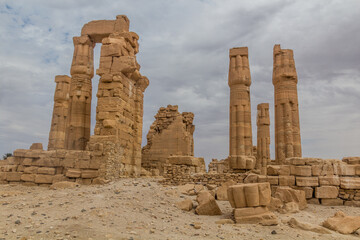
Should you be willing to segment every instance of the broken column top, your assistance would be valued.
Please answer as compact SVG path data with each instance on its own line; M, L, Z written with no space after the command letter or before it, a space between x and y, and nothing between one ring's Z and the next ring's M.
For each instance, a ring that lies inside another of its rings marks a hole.
M59 75L55 76L55 82L58 83L62 82L69 83L70 83L71 79L69 76L65 75Z
M261 124L266 125L270 125L269 112L269 103L262 103L257 105L257 125Z
M92 21L84 25L81 32L81 35L88 35L93 41L97 43L101 43L102 39L109 36L112 33L119 32L117 33L125 32L129 32L129 26L130 22L126 15L118 15L115 20L98 20Z
M230 58L235 56L237 55L244 56L248 56L248 47L233 47L235 48L231 48L229 51L229 56Z

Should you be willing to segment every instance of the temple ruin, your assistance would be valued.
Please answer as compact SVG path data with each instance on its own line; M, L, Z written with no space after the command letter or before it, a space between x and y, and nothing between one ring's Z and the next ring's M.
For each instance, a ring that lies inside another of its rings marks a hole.
M164 164L169 163L169 156L181 156L194 157L194 144L193 135L195 128L193 124L194 114L190 112L178 113L178 105L169 105L166 107L161 107L156 115L154 116L156 120L153 122L147 135L147 145L142 148L142 167L150 171L158 170L161 175L164 171Z
M273 80L275 104L275 157L277 164L282 164L286 158L295 157L302 157L301 147L300 126L298 105L297 86L298 79L293 56L293 51L289 49L281 49L279 45L275 45L273 55Z
M31 145L30 149L16 149L12 157L0 162L0 183L20 183L26 185L47 185L64 181L86 184L100 184L126 176L138 177L142 174L155 176L162 175L160 182L165 185L198 184L188 191L196 194L206 187L214 192L199 194L197 214L204 213L212 209L212 214L221 214L214 200L229 200L234 210L234 218L237 223L250 223L259 221L265 224L276 224L277 220L268 208L272 195L281 199L282 194L296 196L298 203L305 208L306 202L327 205L343 205L360 206L360 157L346 157L341 160L335 159L302 158L297 89L297 74L292 50L281 49L279 44L274 46L273 72L275 123L275 160L270 159L270 128L269 103L262 103L257 106L257 146L253 146L250 95L251 76L250 72L247 47L237 47L229 50L229 70L228 83L230 90L229 123L229 154L225 160L213 160L206 171L204 158L194 157L194 114L190 112L179 113L177 104L160 108L147 135L147 145L141 149L142 135L144 93L150 81L139 73L140 67L135 58L139 50L137 33L129 32L129 20L125 15L118 15L115 20L92 21L84 25L80 36L73 38L74 54L70 72L71 76L61 75L55 77L54 105L47 152L42 149L42 144L36 143ZM97 93L96 122L93 136L90 133L91 100L92 92L92 78L94 74L94 48L97 43L101 43L100 65L96 72L100 77ZM286 205L284 198L280 204Z

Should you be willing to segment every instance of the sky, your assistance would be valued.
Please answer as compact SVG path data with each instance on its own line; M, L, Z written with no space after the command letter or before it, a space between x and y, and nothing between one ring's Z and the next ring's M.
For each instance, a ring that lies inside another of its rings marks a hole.
M280 43L283 49L293 49L298 76L298 91L302 148L303 156L340 159L345 156L360 156L360 1L354 0L340 1L330 0L302 1L275 0L271 1L213 0L124 0L120 1L72 0L51 1L45 0L0 0L0 156L20 148L29 148L32 143L41 141L46 149L51 120L56 75L69 75L73 52L72 36L79 36L83 25L92 20L113 20L118 15L127 15L130 20L130 30L139 34L140 51L137 55L137 60L141 66L140 72L151 81L145 92L144 107L143 146L146 144L146 135L158 109L169 104L179 106L179 111L194 112L194 125L195 156L204 157L207 164L212 158L223 159L228 156L229 140L229 89L228 84L229 48L247 46L249 50L249 58L252 83L250 90L251 97L253 142L256 146L256 104L270 102L271 136L271 155L274 159L274 101L272 80L273 46ZM95 75L93 79L92 134L95 121L96 91L99 77ZM95 47L95 69L99 66L100 44Z

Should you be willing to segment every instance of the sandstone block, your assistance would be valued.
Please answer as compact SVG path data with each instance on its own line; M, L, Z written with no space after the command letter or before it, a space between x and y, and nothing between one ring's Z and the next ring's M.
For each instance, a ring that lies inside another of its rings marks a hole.
M343 234L350 234L354 232L360 228L360 217L358 216L346 216L344 212L339 211L337 212L336 212L334 216L329 218L325 221L324 221L322 225L327 228L334 230Z
M99 173L97 170L82 170L81 177L84 178L94 178L98 177Z
M53 180L53 176L52 175L48 175L36 174L35 179L35 181L33 182L40 184L51 184Z
M35 174L22 174L21 177L21 181L30 182L34 182L35 180Z
M228 201L228 198L227 191L229 187L236 184L236 182L232 180L231 180L229 181L228 181L224 183L219 187L217 188L216 192L217 200L224 201Z
M337 164L339 165L336 165L338 170L338 174L344 176L352 176L356 175L356 165L341 164Z
M282 186L294 186L295 184L295 176L279 176L279 185Z
M335 198L337 198L339 193L339 189L337 187L333 186L322 186L320 187L316 187L315 190L315 197L318 198L322 198L320 199L326 198L330 199Z
M324 228L320 226L315 225L304 222L300 222L294 218L291 218L288 223L292 228L295 228L307 231L315 232L321 234L331 234L331 232L325 228Z
M186 199L184 200L177 203L176 202L176 206L180 209L185 211L189 211L193 209L193 203L191 199Z
M319 182L320 186L324 186L328 185L339 186L340 184L340 179L339 177L334 175L329 175L331 176L319 176Z
M24 173L32 174L36 174L38 170L38 167L33 166L31 167L25 167L24 169Z
M305 198L308 199L313 198L314 189L311 187L295 187L296 190L300 190L305 192Z
M55 175L56 171L55 168L41 167L39 169L38 167L37 173L39 174L54 175Z
M353 178L349 177L341 177L340 180L340 187L344 189L360 189L360 178L356 177Z
M0 182L3 181L7 180L6 179L6 173L4 172L0 172Z
M248 208L234 209L234 214L235 222L241 224L259 224L268 226L273 225L277 225L278 223L277 217L274 213L267 211L263 211L268 209L266 208L260 207L252 208Z
M307 206L307 202L305 196L305 192L300 190L296 190L289 187L278 187L275 192L274 197L281 200L282 203L285 203L294 202L298 204L300 210L305 209Z
M232 207L235 208L252 207L256 207L261 205L266 206L270 204L271 196L270 184L266 182L267 183L255 183L236 185L230 186L228 190L228 195L229 201Z
M26 153L28 150L26 149L17 149L13 152L13 156L16 157L25 157Z
M52 184L49 188L52 189L56 190L57 189L67 189L65 188L73 189L80 186L79 184L75 182L63 181L58 181L60 182L56 182Z
M81 175L81 170L79 169L68 169L66 172L66 176L68 177L75 178L79 178Z
M69 178L68 178L62 174L57 174L53 176L53 183L60 182L69 181Z
M279 185L279 176L267 176L267 182L268 182L272 185Z
M334 199L329 199L323 198L325 199L321 199L321 205L328 206L342 206L344 202L343 200L338 198Z
M294 166L292 169L292 170L291 174L297 176L311 177L312 175L312 171L311 166Z
M296 180L296 185L299 186L319 186L319 181L318 177L298 177L297 175Z
M113 58L113 62L111 68L111 73L131 73L135 71L138 67L136 63L136 57L134 56L123 56L119 57L115 57Z
M350 164L360 164L360 157L344 157L342 160L342 161L347 163Z
M33 143L30 147L31 150L43 150L43 146L42 143Z
M6 181L17 182L21 180L21 177L22 173L20 172L7 172L6 175Z
M195 212L199 215L221 215L222 213L219 207L216 202L215 198L207 191L201 191L197 196L197 198L196 199L199 204L195 210Z
M293 157L291 158L287 158L286 161L287 162L291 164L292 165L305 165L305 159L300 157Z

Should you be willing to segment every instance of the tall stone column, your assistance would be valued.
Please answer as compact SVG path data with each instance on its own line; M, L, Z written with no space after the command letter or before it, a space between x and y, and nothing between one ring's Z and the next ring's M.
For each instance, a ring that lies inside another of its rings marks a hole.
M65 149L65 140L66 126L68 113L69 93L71 78L65 75L59 75L55 77L56 86L54 96L54 103L51 127L49 135L48 150L61 149Z
M277 164L282 164L285 159L291 157L301 157L301 140L300 135L299 112L298 107L297 84L298 80L293 55L293 51L289 49L281 49L280 45L275 45L273 56L274 60L273 69L273 82L275 94L275 155Z
M90 137L91 106L92 88L91 80L94 74L93 57L93 50L95 43L86 35L73 38L74 48L74 52L71 70L70 98L69 101L69 110L66 137L66 148L74 150L84 150Z
M228 84L230 88L230 154L230 158L235 158L242 155L252 156L252 139L251 116L250 93L251 78L250 73L248 57L248 47L241 47L239 48L232 48L229 53L230 61Z
M270 163L270 128L269 107L269 103L262 103L257 105L257 157L256 168L261 170L261 175L266 175L267 173L267 165L269 161Z

